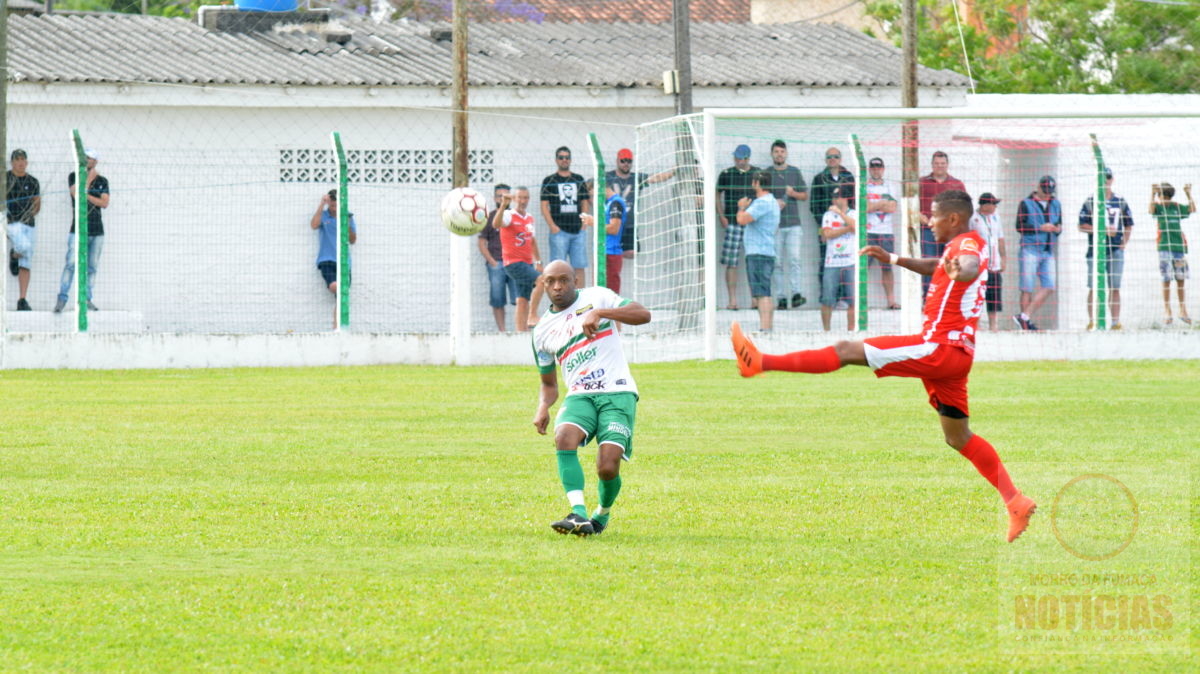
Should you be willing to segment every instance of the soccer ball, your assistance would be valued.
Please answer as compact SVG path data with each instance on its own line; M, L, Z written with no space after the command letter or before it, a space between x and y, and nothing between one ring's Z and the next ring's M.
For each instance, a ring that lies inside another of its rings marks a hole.
M470 187L461 187L451 190L443 199L441 205L441 213L444 226L452 233L462 236L469 236L479 233L486 224L487 212L485 199L483 195Z

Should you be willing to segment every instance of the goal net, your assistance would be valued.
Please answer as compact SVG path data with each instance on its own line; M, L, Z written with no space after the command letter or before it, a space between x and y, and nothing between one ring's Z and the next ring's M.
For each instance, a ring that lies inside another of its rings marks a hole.
M1056 117L1023 117L1001 112L920 110L923 116L907 126L901 110L718 110L639 126L639 157L695 178L642 187L638 199L638 255L634 281L639 298L656 311L654 323L638 330L680 357L712 357L734 320L768 340L780 334L810 334L815 342L825 330L863 335L919 330L924 287L921 278L902 269L888 269L856 253L866 243L890 246L902 257L941 255L927 223L933 194L946 189L964 187L990 226L991 291L978 325L981 332L1083 334L1092 330L1187 330L1176 286L1185 272L1179 262L1163 262L1200 224L1200 216L1190 216L1187 191L1200 161L1180 143L1192 133L1197 115L1149 116L1062 113ZM749 176L768 168L782 209L769 292L770 315L753 307L743 231L735 222L738 197L753 196ZM825 243L819 232L829 217L834 187L851 188L845 208L859 225L849 240ZM1178 207L1183 214L1181 234L1159 232L1181 226L1163 212ZM906 145L917 164L905 175ZM1089 230L1099 232L1100 245L1091 244Z

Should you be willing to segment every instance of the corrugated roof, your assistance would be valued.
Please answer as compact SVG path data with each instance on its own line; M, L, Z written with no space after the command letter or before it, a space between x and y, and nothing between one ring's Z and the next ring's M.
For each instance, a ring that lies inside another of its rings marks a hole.
M451 43L430 38L432 29L448 30L448 24L411 22L377 23L365 18L340 19L329 26L352 34L345 44L327 41L321 23L257 33L225 33L210 31L189 20L141 15L33 15L9 17L9 76L13 82L149 82L153 83L382 86L447 86L451 84ZM673 68L673 38L670 25L645 23L487 23L471 25L469 75L471 86L534 86L661 87L661 72ZM899 87L899 50L840 24L754 24L696 23L692 27L694 83L699 86ZM950 71L921 68L917 78L922 86L967 87L968 78Z

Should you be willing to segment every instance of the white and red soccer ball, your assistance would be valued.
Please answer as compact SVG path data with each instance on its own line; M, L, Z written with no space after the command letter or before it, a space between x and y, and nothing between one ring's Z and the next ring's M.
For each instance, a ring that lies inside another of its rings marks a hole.
M443 199L441 205L441 214L444 226L452 233L462 236L469 236L477 234L483 229L487 221L487 210L485 198L482 194L470 187L460 187L452 189Z

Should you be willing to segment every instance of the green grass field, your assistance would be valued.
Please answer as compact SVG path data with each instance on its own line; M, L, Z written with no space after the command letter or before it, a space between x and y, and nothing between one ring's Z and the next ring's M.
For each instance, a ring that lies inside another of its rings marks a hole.
M1185 482L1186 525L1174 544L1187 553L1171 567L1186 591L1175 611L1185 628L1181 652L1146 656L1013 654L999 639L998 571L1021 561L1003 541L1002 505L992 488L944 443L918 381L877 380L861 367L823 376L776 375L745 381L727 361L634 366L642 393L634 462L623 467L625 485L608 532L590 539L557 536L547 525L567 512L551 443L531 430L538 379L532 367L402 367L130 372L3 372L0 558L0 669L5 671L336 670L562 671L1099 669L1179 672L1196 665L1186 652L1200 653L1195 607L1197 527L1196 451L1200 440L1200 362L977 364L972 379L972 428L996 445L1019 486L1039 484L1033 472L1046 462L1082 471L1112 460L1153 467L1171 461L1192 471L1162 477ZM1052 544L1048 495L1026 487L1044 507L1018 545L1035 552ZM595 503L594 446L583 451L590 508Z

